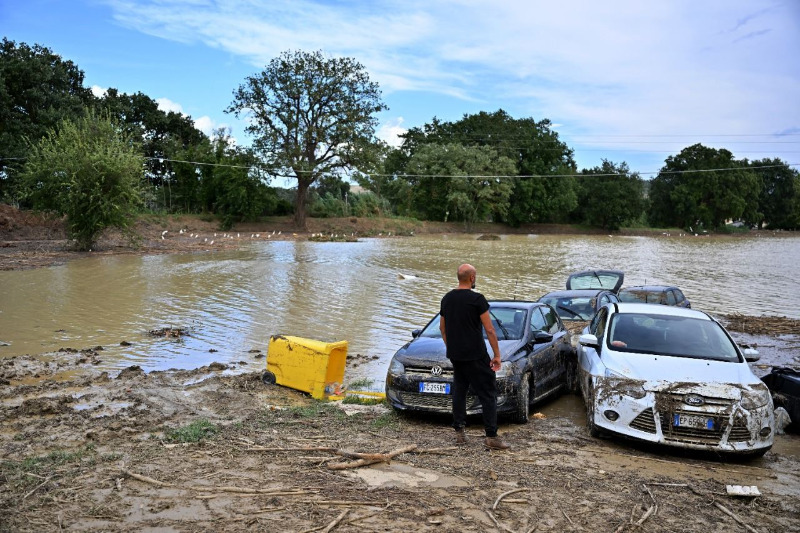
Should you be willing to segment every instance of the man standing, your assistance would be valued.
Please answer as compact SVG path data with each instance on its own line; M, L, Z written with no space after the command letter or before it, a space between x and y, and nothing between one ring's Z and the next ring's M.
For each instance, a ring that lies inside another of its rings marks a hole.
M474 291L477 270L471 265L463 264L457 270L458 287L450 291L442 298L440 313L440 330L446 346L446 354L453 366L452 406L454 426L457 444L466 444L466 403L467 393L470 386L480 399L486 436L485 442L486 448L502 450L510 448L497 435L497 399L495 373L501 366L501 357L496 333L490 319L489 304L483 295ZM490 359L484 342L482 328L485 332L495 357Z

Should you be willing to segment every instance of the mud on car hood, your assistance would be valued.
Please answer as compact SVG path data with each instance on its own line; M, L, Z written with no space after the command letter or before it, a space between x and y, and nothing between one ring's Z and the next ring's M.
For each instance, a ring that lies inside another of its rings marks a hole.
M761 380L754 375L746 363L727 362L658 355L632 354L621 355L613 352L603 353L603 362L608 369L629 379L645 381L653 385L662 384L652 388L656 390L683 385L687 387L706 387L730 389L734 397L740 388L760 384Z
M574 273L569 276L566 283L566 290L583 289L598 289L609 290L615 293L619 290L623 283L624 279L624 272L617 270L588 270L580 272Z

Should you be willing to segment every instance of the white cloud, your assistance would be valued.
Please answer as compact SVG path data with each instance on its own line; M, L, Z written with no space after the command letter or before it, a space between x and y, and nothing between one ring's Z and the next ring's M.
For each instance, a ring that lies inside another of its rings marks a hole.
M800 49L800 10L794 2L753 5L751 0L696 2L646 2L626 0L611 3L588 0L558 3L517 0L495 3L473 0L350 1L332 4L310 0L274 0L267 3L239 0L208 2L197 0L108 0L119 23L147 34L186 43L200 43L246 59L258 69L285 49L323 50L330 54L351 56L362 62L386 95L416 91L421 108L427 94L446 96L491 111L502 108L519 117L549 118L560 123L562 135L671 134L763 134L800 127L800 64L787 56L787 50ZM437 109L430 109L428 117L441 116Z
M377 137L393 147L399 147L402 143L403 139L398 136L407 132L407 128L401 127L404 121L403 117L397 117L381 124L376 133Z
M183 114L183 109L181 105L167 98L161 97L163 98L156 98L155 101L157 104L159 109L167 113L172 112Z
M90 89L93 95L97 98L104 98L107 92L107 89L102 88L97 85L93 85Z
M208 116L203 116L194 120L194 124L197 129L201 131L205 134L210 137L216 129L220 127L224 127L226 125L218 125L213 119Z

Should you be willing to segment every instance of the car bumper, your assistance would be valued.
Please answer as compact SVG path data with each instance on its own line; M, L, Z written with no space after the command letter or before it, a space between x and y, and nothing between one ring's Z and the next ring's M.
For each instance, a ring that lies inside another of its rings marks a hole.
M443 378L433 379L420 379L402 374L388 374L386 380L386 399L394 409L448 414L452 413L452 394L432 393L420 392L420 383L440 383L452 386L452 379ZM497 399L497 412L504 412L512 410L519 386L519 376L510 377L496 379ZM467 414L478 414L482 412L482 407L479 399L470 391L467 396Z
M744 409L738 401L727 398L722 394L715 395L706 387L695 393L703 397L703 405L690 406L683 403L684 396L694 392L685 390L678 393L668 391L648 392L641 398L635 398L604 389L600 386L596 389L593 405L595 425L602 430L629 438L683 448L745 454L771 448L774 438L774 418L772 406L768 405L753 409Z

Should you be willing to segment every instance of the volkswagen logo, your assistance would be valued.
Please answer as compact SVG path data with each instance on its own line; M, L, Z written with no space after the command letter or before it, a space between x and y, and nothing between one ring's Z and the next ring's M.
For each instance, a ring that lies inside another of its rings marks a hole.
M431 374L434 376L441 376L442 374L442 367L437 365L438 366L433 366L431 369Z
M702 405L705 403L703 397L695 394L689 394L684 397L684 401L687 405L696 406Z

